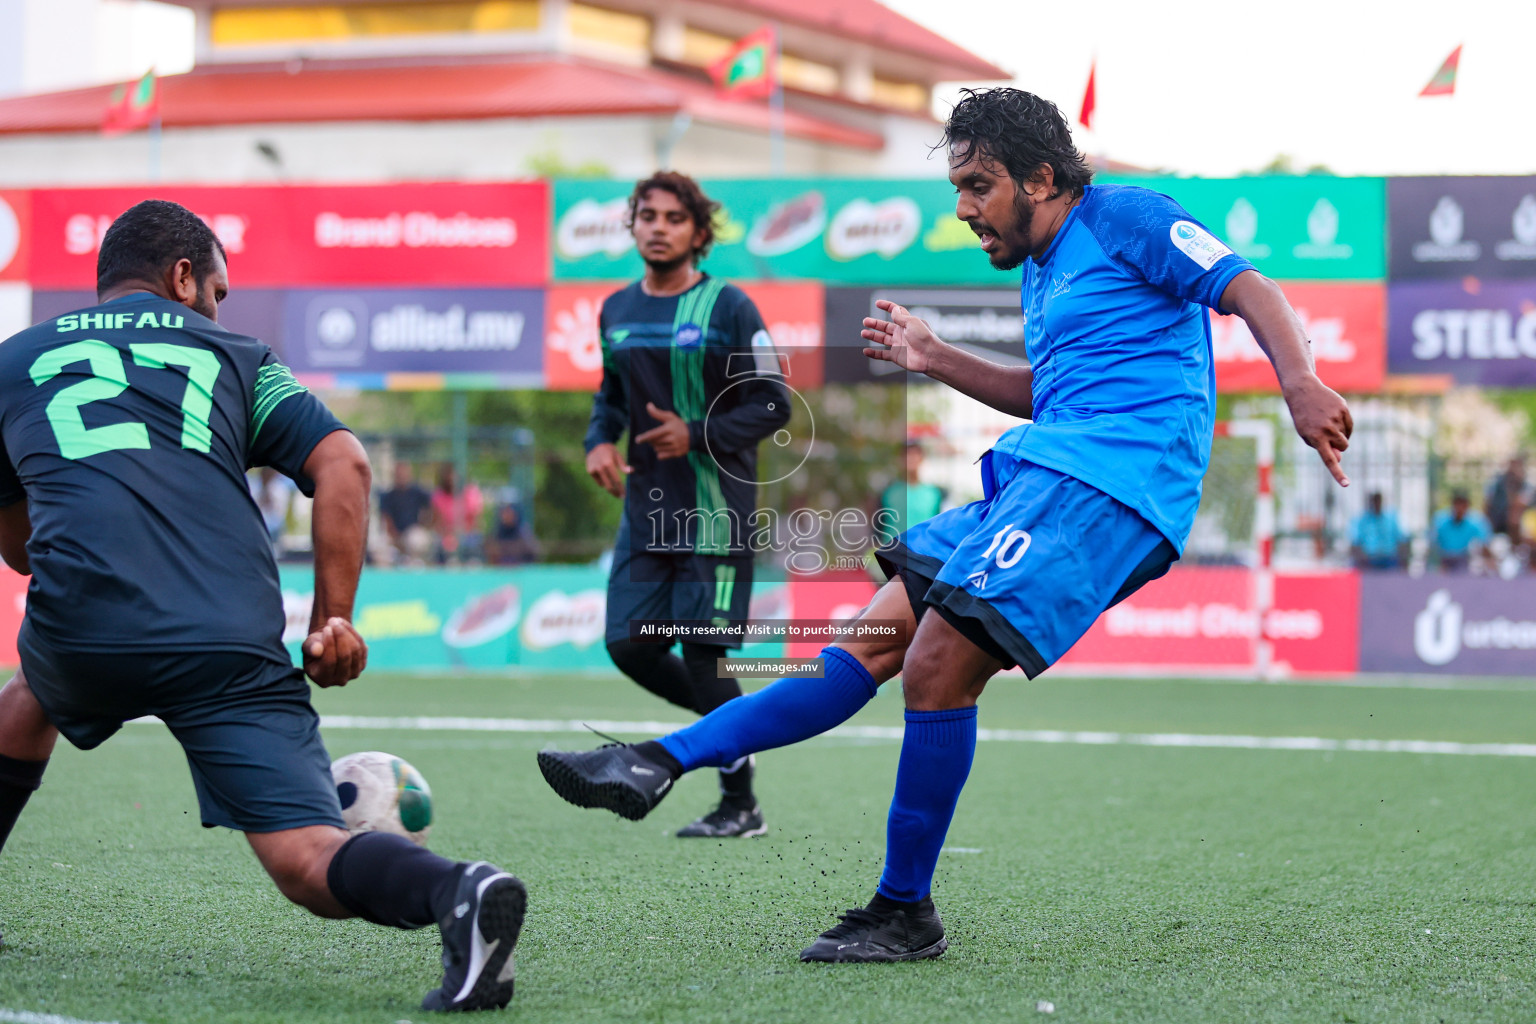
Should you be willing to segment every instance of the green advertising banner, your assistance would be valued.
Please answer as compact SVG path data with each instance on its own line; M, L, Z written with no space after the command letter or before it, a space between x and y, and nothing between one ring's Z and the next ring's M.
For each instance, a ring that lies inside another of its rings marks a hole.
M607 661L602 641L605 580L601 573L587 567L553 567L533 569L443 571L439 570L365 570L360 581L353 624L369 644L369 667L385 669L484 669L526 664L535 667L556 663L593 668ZM309 566L279 567L288 622L284 638L297 660L298 646L307 629L313 594L313 573Z
M365 569L360 582L353 622L369 646L369 667L374 669L407 670L503 669L510 668L576 670L613 668L603 643L607 573L594 566L541 565L510 569L446 570ZM313 597L312 567L283 565L279 569L288 624L284 638L297 664L300 643L306 634ZM769 618L781 618L786 588L784 583L758 582L753 589L754 612ZM745 656L782 657L782 642L746 645Z
M708 194L722 205L715 246L703 266L717 276L753 280L783 279L871 285L962 284L1007 285L1018 277L993 271L970 229L954 217L954 190L943 177L919 180L810 179L720 180L702 182ZM641 267L624 224L630 182L575 180L554 182L555 241L552 248L554 280L604 280L638 277Z
M1139 185L1173 196L1193 216L1266 275L1279 280L1383 280L1386 275L1386 184L1384 178L1264 175L1224 179L1165 177L1099 177L1097 182Z
M944 178L926 179L752 179L705 181L706 192L723 205L716 244L704 267L719 276L750 280L801 279L830 284L886 286L956 284L1003 286L1018 277L993 271L970 230L954 217L954 190ZM1165 177L1100 177L1099 182L1133 184L1168 193L1269 277L1285 280L1379 280L1385 278L1385 179L1278 175L1220 179ZM629 181L575 180L554 182L553 276L557 280L609 280L636 277L641 269L624 223Z

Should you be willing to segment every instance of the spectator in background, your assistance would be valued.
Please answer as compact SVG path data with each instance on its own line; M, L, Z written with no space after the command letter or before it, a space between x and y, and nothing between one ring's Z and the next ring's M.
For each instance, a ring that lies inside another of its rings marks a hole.
M941 509L944 491L936 485L920 482L919 475L924 453L918 440L907 440L904 453L904 478L887 486L880 496L880 511L885 513L876 524L877 534L893 537L938 514ZM886 542L877 536L877 546Z
M1443 571L1463 571L1484 558L1487 543L1492 535L1487 518L1470 507L1470 499L1465 491L1455 491L1452 496L1450 508L1437 511L1431 526L1432 558Z
M1369 494L1368 509L1357 517L1351 525L1351 559L1357 569L1400 569L1406 564L1408 552L1408 539L1401 528L1395 512L1383 509L1383 494L1378 491Z
M483 497L477 485L472 481L461 487L454 466L446 463L439 467L436 488L431 496L433 530L437 538L437 555L440 565L454 560L462 562L478 559L481 554L480 520L484 509Z
M393 471L393 487L379 495L379 508L395 563L422 564L432 547L432 535L427 525L433 504L432 496L414 480L412 468L408 462L396 461Z
M514 501L504 501L497 507L489 530L485 539L486 560L493 565L513 565L530 563L537 560L539 552L538 542L522 516L519 508Z
M281 538L286 530L287 520L296 486L289 478L268 466L247 474L249 490L260 512L269 538L275 552L279 552Z
M1509 462L1506 469L1494 478L1487 488L1485 506L1490 527L1493 532L1505 534L1515 543L1519 542L1520 517L1524 509L1531 504L1531 494L1526 478L1525 455L1517 454Z

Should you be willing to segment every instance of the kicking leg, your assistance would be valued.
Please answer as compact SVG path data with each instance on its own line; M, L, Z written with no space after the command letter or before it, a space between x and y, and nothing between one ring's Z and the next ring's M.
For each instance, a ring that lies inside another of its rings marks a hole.
M416 845L404 837L386 833L364 833L349 837L344 829L321 825L246 835L260 862L286 897L318 916L330 918L360 917L376 924L410 930L438 922L443 935L445 976L442 985L426 996L424 1009L477 1009L505 1006L513 994L513 953L526 909L526 892L520 881L484 862L455 863Z
M544 751L538 755L541 772L559 795L578 806L604 807L633 820L645 817L684 772L703 766L725 767L754 752L789 745L820 734L850 718L874 696L880 684L896 675L917 622L904 586L898 578L882 588L858 619L902 622L894 636L839 644L824 649L825 679L783 678L750 695L727 701L698 722L658 740L575 753Z
M28 686L20 670L0 691L0 849L2 849L16 821L32 793L38 789L58 735L56 730Z
M906 724L895 791L888 819L886 862L876 895L866 908L853 910L801 954L802 961L859 962L920 959L937 956L947 947L942 926L929 895L939 853L972 762L976 739L976 701L988 681L1004 664L972 643L938 614L925 615L903 667Z

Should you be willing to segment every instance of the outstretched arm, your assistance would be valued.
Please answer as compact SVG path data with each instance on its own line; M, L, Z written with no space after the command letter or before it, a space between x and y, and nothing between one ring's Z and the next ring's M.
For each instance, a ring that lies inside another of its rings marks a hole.
M890 321L872 317L864 318L862 336L871 346L862 350L868 358L893 362L907 370L924 374L1005 414L1026 418L1032 415L1032 370L1028 367L999 365L946 343L934 335L929 325L898 304L879 299L875 305L890 314Z
M310 634L303 643L304 671L320 686L343 685L360 675L367 663L367 646L351 624L356 591L365 551L371 472L366 452L353 434L339 429L320 440L302 467L315 486L312 519L315 585Z
M1316 373L1305 329L1278 285L1256 271L1248 270L1237 275L1221 294L1221 308L1241 316L1272 363L1298 434L1315 450L1339 484L1346 487L1350 483L1340 464L1340 456L1347 448L1354 424L1345 400L1321 382Z

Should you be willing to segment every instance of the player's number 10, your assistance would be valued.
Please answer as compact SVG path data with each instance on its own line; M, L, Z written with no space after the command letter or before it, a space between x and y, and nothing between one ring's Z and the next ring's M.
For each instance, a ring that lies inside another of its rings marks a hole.
M45 410L64 458L74 460L110 451L151 448L146 423L126 422L87 429L79 410L89 403L117 397L129 387L121 352L103 340L87 339L45 352L32 363L29 373L35 385L44 385L72 363L87 362L94 376L64 388L50 400ZM217 356L207 350L163 343L141 343L128 346L136 365L159 370L174 366L185 368L188 380L181 404L183 419L181 448L208 453L212 436L210 421L215 383L221 368Z

